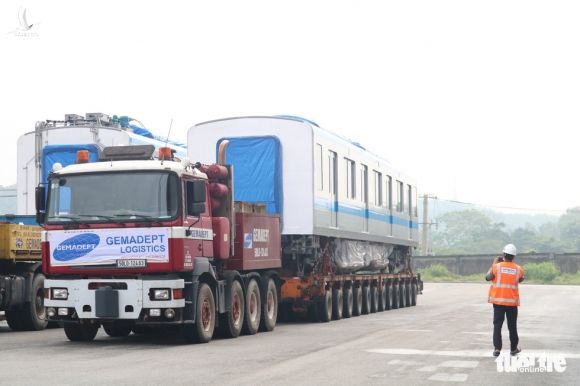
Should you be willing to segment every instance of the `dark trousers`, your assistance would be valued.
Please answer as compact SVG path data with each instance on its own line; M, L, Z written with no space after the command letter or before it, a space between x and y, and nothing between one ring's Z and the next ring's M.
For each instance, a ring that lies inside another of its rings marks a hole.
M518 306L506 306L493 304L494 314L494 318L493 322L494 326L493 343L495 348L501 350L502 346L502 338L501 331L505 317L507 316L507 322L511 346L511 352L517 349L519 341L517 330L517 326Z

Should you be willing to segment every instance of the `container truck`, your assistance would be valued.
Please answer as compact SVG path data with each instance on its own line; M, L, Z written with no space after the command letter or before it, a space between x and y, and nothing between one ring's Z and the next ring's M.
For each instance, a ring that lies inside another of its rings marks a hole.
M234 118L197 124L188 133L188 157L177 157L171 149L161 147L156 155L152 145L104 147L96 162L89 162L87 151L78 151L76 164L63 167L54 164L45 187L37 188L37 220L44 225L42 253L45 282L45 303L50 320L63 322L66 336L73 341L93 341L101 325L109 336L123 336L152 327L177 328L188 341L209 342L216 331L228 337L274 330L280 310L285 313L307 313L320 322L415 305L422 286L419 276L411 271L410 254L417 241L416 187L413 180L395 170L388 162L357 145L318 127L315 123L294 116Z

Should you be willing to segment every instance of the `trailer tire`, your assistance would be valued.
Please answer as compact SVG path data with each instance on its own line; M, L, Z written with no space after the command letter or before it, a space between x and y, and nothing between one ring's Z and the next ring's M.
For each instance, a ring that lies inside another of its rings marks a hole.
M256 334L260 326L261 314L261 299L260 290L257 282L255 279L251 279L248 283L245 296L245 307L246 305L244 324L242 332L247 335L251 335Z
M276 324L278 312L278 300L277 289L275 281L271 278L267 278L265 281L264 290L264 298L262 304L262 318L260 326L260 330L268 332L274 330Z
M405 303L405 307L410 307L412 304L412 302L411 285L408 281L405 285L405 296L406 294Z
M24 308L19 312L22 325L21 330L34 331L44 330L47 326L48 322L46 315L46 311L44 307L44 284L45 276L42 274L36 274L33 279L31 289L31 297L30 302L25 303Z
M396 282L391 285L392 289L392 298L391 308L394 309L398 309L399 307L399 286Z
M403 281L399 285L399 308L403 308L407 306L406 303L406 286Z
M132 329L130 326L121 325L113 322L114 323L104 323L103 326L105 333L111 337L126 337L131 333Z
M344 307L342 316L345 318L349 318L352 316L353 312L353 291L351 287L347 288L343 288L343 305Z
M239 336L242 330L244 320L245 310L244 293L241 285L239 281L233 280L230 285L231 297L231 302L229 311L219 316L220 320L220 331L224 337L231 338L235 338Z
M66 323L65 322L64 327L65 334L70 341L75 342L79 341L88 342L93 340L97 334L99 327L97 324L87 323L82 323L82 322L78 324Z
M371 302L371 310L370 308L371 313L375 313L379 311L379 306L380 308L379 301L380 303L378 288L375 286L371 286L370 288Z
M354 316L358 316L362 314L363 302L363 296L361 287L353 287L353 311L352 315Z
M385 284L385 293L386 291L385 300L385 310L390 310L392 309L393 289L392 285L389 283L390 284Z
M343 289L341 288L333 288L332 291L332 308L333 312L332 312L334 320L338 320L342 319L343 315L344 302L343 297Z
M333 303L333 299L331 290L326 290L322 299L319 300L318 305L318 313L319 321L325 323L330 322L332 319Z
M387 309L386 306L387 298L386 300L387 292L386 287L387 286L383 285L380 290L379 293L379 306L378 311L381 312L386 310Z
M417 299L418 287L416 282L413 282L411 285L411 306L416 306L417 304Z

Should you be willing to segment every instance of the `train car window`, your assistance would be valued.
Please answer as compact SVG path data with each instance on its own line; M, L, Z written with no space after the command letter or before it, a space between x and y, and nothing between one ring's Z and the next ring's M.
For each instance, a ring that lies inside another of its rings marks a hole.
M413 201L413 215L414 217L418 217L418 213L417 196L417 189L416 187L412 187L412 191L413 191L412 195Z
M324 180L322 152L322 144L316 144L315 151L315 158L314 162L315 172L316 178L317 190L322 191L324 190Z
M397 186L397 190L396 188L397 194L397 200L396 211L399 212L403 212L404 204L404 187L403 182L396 180Z
M360 198L362 202L367 203L369 202L368 185L368 168L365 164L361 164L361 196Z
M337 155L335 152L328 150L329 171L328 175L329 180L328 189L329 193L334 196L337 194L338 179L337 170L338 170L337 163Z
M346 194L347 198L356 199L356 166L354 161L347 158L345 158L346 166Z
M382 173L379 172L375 170L373 171L374 177L374 198L375 198L374 202L375 206L383 206L383 190L382 177Z
M407 193L406 197L407 197L406 201L407 207L404 209L408 210L409 215L412 215L413 213L413 207L412 202L413 204L412 193L412 189L411 185L407 185L406 193Z
M385 205L386 203L388 209L392 211L392 177L387 175L386 178L386 194Z

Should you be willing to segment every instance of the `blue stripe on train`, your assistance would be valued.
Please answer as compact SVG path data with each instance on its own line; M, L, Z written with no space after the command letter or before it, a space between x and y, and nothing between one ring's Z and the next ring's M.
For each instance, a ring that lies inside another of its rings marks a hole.
M335 202L334 203L328 200L316 199L315 204L315 209L331 211L333 203L335 207L335 211L349 215L365 218L366 217L373 220L411 228L418 229L418 223L411 220L407 220L396 216L356 207L349 206ZM368 212L368 215L365 213Z

